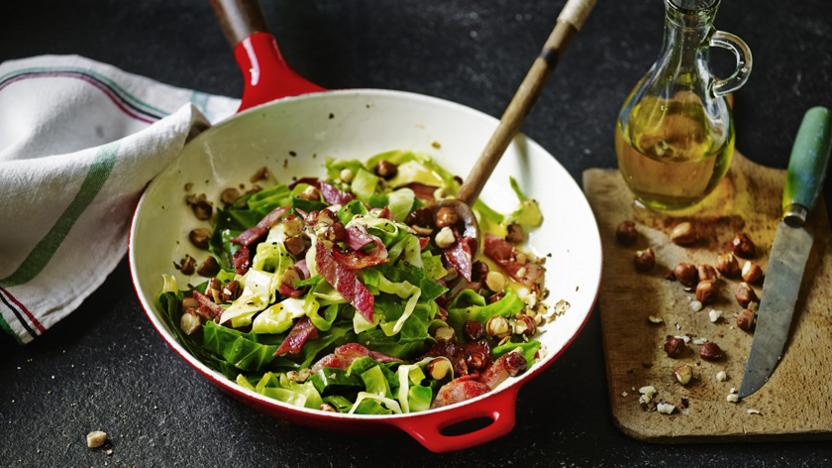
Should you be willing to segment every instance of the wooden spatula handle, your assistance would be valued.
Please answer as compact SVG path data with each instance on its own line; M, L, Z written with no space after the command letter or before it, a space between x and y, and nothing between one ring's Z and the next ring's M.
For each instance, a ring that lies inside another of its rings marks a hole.
M500 124L490 138L479 158L465 180L458 195L459 199L470 205L475 201L508 146L518 131L540 92L548 76L555 66L560 55L565 49L571 38L580 28L597 0L569 0L562 10L554 28L544 45L539 56L535 60L501 118Z
M219 21L224 34L229 43L232 47L255 32L268 32L268 28L266 23L260 6L258 0L209 0Z

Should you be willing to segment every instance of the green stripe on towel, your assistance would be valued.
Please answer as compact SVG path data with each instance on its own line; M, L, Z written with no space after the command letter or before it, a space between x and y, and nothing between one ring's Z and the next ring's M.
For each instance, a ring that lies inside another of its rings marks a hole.
M38 275L49 262L56 251L60 246L74 224L98 193L106 181L116 161L118 144L108 144L99 149L77 194L49 231L37 244L17 269L9 276L0 280L0 286L7 287L26 283Z

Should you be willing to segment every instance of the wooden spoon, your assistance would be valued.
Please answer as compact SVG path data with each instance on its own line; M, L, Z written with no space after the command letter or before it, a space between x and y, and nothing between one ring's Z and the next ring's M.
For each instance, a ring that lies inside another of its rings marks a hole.
M559 15L554 28L502 116L500 122L477 161L464 181L456 198L442 200L436 206L437 210L443 207L449 207L453 209L466 226L462 234L463 241L470 246L472 256L476 251L479 236L477 223L470 207L476 200L506 149L518 131L537 98L547 78L555 66L560 56L576 32L581 28L597 0L568 0ZM467 277L470 281L470 272Z

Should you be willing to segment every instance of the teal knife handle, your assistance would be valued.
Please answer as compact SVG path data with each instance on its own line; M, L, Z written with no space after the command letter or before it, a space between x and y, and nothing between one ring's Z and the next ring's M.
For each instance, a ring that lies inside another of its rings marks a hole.
M819 106L810 109L805 114L794 142L789 162L786 182L783 195L783 220L791 226L798 227L804 224L822 189L832 149L832 112L827 108Z

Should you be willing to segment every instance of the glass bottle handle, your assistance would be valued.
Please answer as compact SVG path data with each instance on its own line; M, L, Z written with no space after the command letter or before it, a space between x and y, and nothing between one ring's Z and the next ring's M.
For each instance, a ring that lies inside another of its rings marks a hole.
M722 48L731 51L735 58L737 63L737 67L733 74L726 78L716 78L710 82L710 90L714 96L723 96L731 93L741 88L747 80L750 74L752 67L752 54L750 49L746 43L736 35L722 31L716 31L710 36L709 46Z

